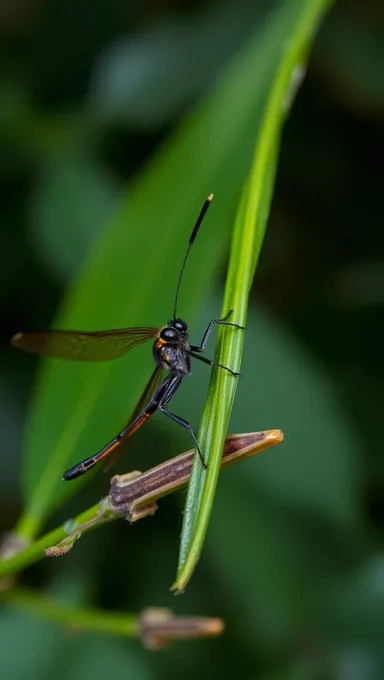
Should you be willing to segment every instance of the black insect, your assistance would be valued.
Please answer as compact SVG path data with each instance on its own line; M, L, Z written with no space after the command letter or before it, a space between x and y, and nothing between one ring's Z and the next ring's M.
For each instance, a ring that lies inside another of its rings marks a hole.
M177 305L181 281L187 259L201 224L213 197L211 193L205 201L189 240L188 247L183 260L179 275L175 294L172 319L162 328L143 327L93 332L66 331L56 330L41 332L16 333L11 340L11 344L23 350L51 357L85 361L99 361L110 360L121 356L136 346L154 338L153 351L156 366L129 423L115 438L96 454L80 462L65 472L63 476L63 480L72 480L85 473L113 452L148 420L158 409L189 432L204 467L205 463L198 443L191 425L184 419L167 410L167 406L184 379L191 371L191 356L209 365L216 366L229 372L234 376L239 376L236 372L201 355L215 324L225 325L240 329L244 327L228 321L231 311L222 319L211 319L199 345L190 345L188 341L188 324L177 316ZM164 370L168 370L168 374L164 379Z

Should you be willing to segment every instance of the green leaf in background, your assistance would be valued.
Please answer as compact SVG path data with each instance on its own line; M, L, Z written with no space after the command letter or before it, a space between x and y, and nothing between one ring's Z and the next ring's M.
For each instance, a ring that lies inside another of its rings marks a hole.
M312 513L342 526L352 526L359 513L358 501L361 484L361 471L359 467L360 442L345 407L339 402L334 387L327 376L295 338L290 336L283 327L267 315L251 313L248 323L252 329L245 355L243 395L230 427L257 425L263 428L270 427L276 421L285 433L284 450L278 460L273 456L263 456L258 466L254 466L244 474L250 482L254 480L276 498L282 499L289 504L305 508ZM245 398L248 391L254 392L252 399Z
M36 677L45 680L54 677L59 680L89 677L95 680L103 680L108 672L118 676L128 673L132 676L150 680L153 676L148 656L137 639L123 638L89 632L77 631L77 635L70 635L68 628L63 623L45 619L43 613L39 617L34 610L24 612L21 604L4 605L0 622L0 633L2 641L2 673L13 680ZM64 603L75 606L88 600L88 574L83 580L71 578L66 571L50 585L45 595L49 603L50 596ZM22 654L15 654L14 640L26 638L31 642ZM58 659L64 659L64 663L58 663Z
M58 327L90 329L163 324L170 314L177 272L192 225L206 195L214 190L216 197L187 269L180 300L180 312L188 319L212 281L226 244L226 234L232 221L234 204L249 167L249 160L269 83L275 68L276 50L286 36L284 26L277 21L275 33L270 31L270 24L258 26L251 41L229 69L207 101L155 157L130 189L129 197L122 202L108 228L95 246L85 269L68 293L56 323ZM33 537L51 509L76 489L76 482L71 485L61 483L61 474L68 466L93 453L110 440L127 420L152 367L150 348L137 348L134 355L101 365L84 365L55 361L43 364L32 407L24 461L23 484L25 511L18 527L19 535Z
M302 72L303 64L313 33L329 3L320 1L309 3L286 3L282 10L273 16L267 31L268 38L274 37L275 54L274 59L275 67L261 120L250 174L245 186L235 224L222 313L223 318L230 309L234 310L233 321L245 326L248 298L265 231L277 162L277 153L282 123L293 98L293 93L296 89L297 74ZM208 469L199 468L196 460L189 484L180 545L180 555L175 585L176 590L182 591L188 582L199 559L209 522L220 466L220 460L236 389L233 378L223 371L214 370L199 434L203 455L208 464ZM243 342L243 334L230 332L228 328L220 329L216 355L216 361L237 371L240 367Z
M117 204L118 188L109 173L97 164L95 160L87 157L81 149L70 150L66 155L55 154L46 159L39 183L32 195L31 216L31 233L34 249L38 257L56 280L67 282L75 274L87 255L92 245L105 228Z
M384 81L382 75L384 52L382 6L375 11L373 6L370 12L365 12L365 6L357 7L348 15L348 7L342 3L338 3L335 8L333 19L327 26L317 45L318 54L322 57L317 61L320 65L320 74L325 88L331 90L332 94L341 106L352 109L355 115L379 119L383 116L384 104Z
M384 554L380 546L378 551L368 556L358 567L334 581L327 600L323 600L319 626L324 637L324 644L332 659L337 677L345 678L350 677L350 668L356 669L355 677L367 680L380 680L384 674L384 653L382 632L384 624Z
M109 46L97 60L90 86L89 99L93 114L100 120L124 120L141 129L159 128L173 121L175 116L180 114L196 94L209 85L216 74L218 65L226 63L243 43L259 20L263 20L267 3L263 0L253 4L246 0L237 0L236 4L226 0L219 4L206 4L194 13L194 21L191 22L189 13L178 13L172 21L168 15L162 20L157 17L153 24L150 20L141 31L123 37Z
M150 657L146 651L140 649L137 643L129 644L124 640L93 635L87 635L85 640L80 640L79 654L71 654L71 680L82 680L87 677L97 680L103 680L112 673L114 677L125 677L140 678L140 680L154 680L156 676ZM66 680L68 676L67 671L61 675L54 675L59 679Z
M318 676L318 669L316 663L311 664L308 662L292 661L292 662L274 671L265 673L254 677L254 680L279 680L317 680Z
M63 635L58 626L52 626L52 622L41 619L37 621L35 616L17 610L7 606L2 611L2 616L0 622L0 631L2 642L2 672L5 677L11 677L15 680L23 680L27 677L36 677L43 678L48 677L48 670L52 671L61 648L61 644ZM24 638L29 640L28 651L22 654L15 654L15 648L14 643L15 639L19 640Z

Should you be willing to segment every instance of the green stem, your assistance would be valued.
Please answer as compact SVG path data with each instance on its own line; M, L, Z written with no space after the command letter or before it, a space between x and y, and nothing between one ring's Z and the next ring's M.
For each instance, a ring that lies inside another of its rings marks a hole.
M275 75L271 84L256 142L250 173L243 192L235 224L226 284L222 316L234 309L233 321L243 326L246 322L248 299L266 227L275 176L281 129L295 90L298 73L302 73L309 46L319 22L332 0L311 0L301 3L301 9L295 9L297 15L292 19L292 9L289 5L283 6L278 20L287 26L292 25L291 32L287 30L285 38L281 43ZM175 590L182 591L190 579L200 556L208 527L219 473L221 454L236 390L236 383L223 371L213 370L206 403L199 432L199 440L204 458L208 461L207 471L195 464L192 473L186 501L180 547L180 554L176 580L174 586ZM223 327L218 334L216 361L239 372L245 334Z
M26 588L17 587L2 594L2 599L15 606L36 615L76 629L94 631L118 636L139 637L139 617L133 614L111 613L93 608L81 608L65 605L47 598L40 593Z
M2 594L2 599L14 607L19 607L28 612L39 617L43 617L73 630L90 631L105 634L139 639L145 648L153 650L164 648L170 643L177 640L189 640L195 638L217 637L223 633L224 625L222 619L197 616L175 616L171 610L160 608L147 608L139 614L128 614L116 612L110 612L94 608L79 608L66 605L50 599L45 595L27 588L17 588L6 591Z
M67 537L74 529L77 526L90 523L105 512L104 504L106 499L81 513L73 520L65 522L64 524L41 537L23 550L0 562L0 577L17 572L35 562L45 557L45 550L58 543ZM102 522L112 521L120 516L116 513L110 512L108 517L103 516Z
M111 481L110 495L94 506L29 545L21 544L12 533L5 539L2 550L2 561L0 561L0 578L19 571L49 554L56 556L64 554L70 550L78 538L84 533L114 519L125 517L131 522L153 513L156 508L156 500L174 491L184 487L188 481L192 465L194 451L190 450L143 473L135 473L114 476ZM279 430L265 431L231 435L227 437L223 451L221 464L223 468L269 449L282 441L283 433ZM2 585L5 590L10 585L5 579Z

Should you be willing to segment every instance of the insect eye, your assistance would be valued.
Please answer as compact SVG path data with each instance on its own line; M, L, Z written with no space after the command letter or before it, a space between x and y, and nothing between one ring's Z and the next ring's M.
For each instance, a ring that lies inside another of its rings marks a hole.
M187 325L183 320L179 319L178 318L175 322L174 320L174 326L177 330L181 331L185 331L187 329Z
M166 328L161 331L160 335L161 339L167 341L167 342L172 341L178 340L179 336L178 331L172 328Z

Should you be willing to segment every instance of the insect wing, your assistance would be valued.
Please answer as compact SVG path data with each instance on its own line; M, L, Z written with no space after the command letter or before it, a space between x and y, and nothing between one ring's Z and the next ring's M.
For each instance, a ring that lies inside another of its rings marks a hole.
M122 329L91 332L56 330L41 332L33 332L17 333L11 340L12 345L25 351L49 357L83 361L105 361L120 357L138 345L156 337L159 329L150 327L138 327Z
M129 426L145 408L158 386L161 382L163 378L164 370L162 366L159 363L154 370L132 414L127 426ZM122 451L122 446L110 453L104 464L104 471L108 471L114 464L119 457Z

